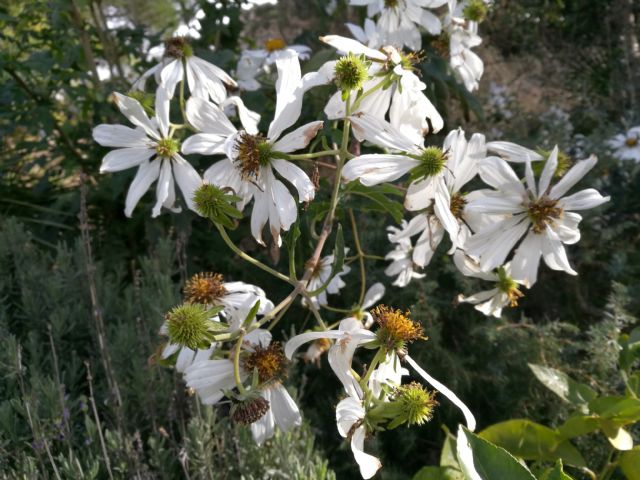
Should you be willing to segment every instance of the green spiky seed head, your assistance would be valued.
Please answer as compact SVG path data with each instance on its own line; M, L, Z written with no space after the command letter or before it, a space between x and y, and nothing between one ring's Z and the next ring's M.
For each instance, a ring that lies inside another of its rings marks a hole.
M345 91L357 90L361 88L365 82L369 77L368 69L369 63L363 55L355 55L351 53L342 57L336 62L335 69L335 80L336 84L340 90Z
M233 219L242 219L242 213L234 205L242 199L230 192L229 189L222 189L212 184L204 183L194 191L193 200L197 212L202 216L209 219L214 223L218 223L228 228L236 228Z
M463 8L463 14L464 18L470 21L481 23L486 19L488 12L488 8L483 0L469 0L468 4Z
M411 176L412 180L416 180L435 176L441 173L446 165L447 157L441 148L435 146L431 146L424 149L420 155L411 155L411 157L419 161L419 163L411 172Z
M166 323L169 336L172 343L178 344L195 350L205 343L210 339L209 328L211 323L209 310L204 305L191 303L185 303L172 309L166 316Z
M397 389L394 402L398 402L400 408L401 416L407 425L421 425L431 420L433 414L434 408L437 404L435 397L435 392L429 392L419 383L414 382L402 386Z

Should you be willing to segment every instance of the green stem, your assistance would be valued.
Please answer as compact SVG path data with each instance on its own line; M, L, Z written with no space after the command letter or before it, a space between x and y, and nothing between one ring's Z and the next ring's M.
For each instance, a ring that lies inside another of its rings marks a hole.
M247 392L246 391L241 380L240 375L240 357L241 347L244 335L244 333L241 333L236 344L234 355L234 376L237 387L241 395Z
M327 305L321 305L321 308L334 312L339 313L349 314L353 311L349 309L345 309L334 307Z
M367 97L367 96L380 89L386 82L386 75L381 81L369 90L368 90L361 95L361 96L357 98L353 105L352 111L356 111L360 105L363 99ZM347 111L347 116L351 114Z
M233 242L228 235L225 228L219 224L215 224L221 236L229 248L242 258L248 262L270 274L290 284L295 285L295 281L290 279L285 275L268 266L239 249Z
M354 214L352 209L348 209L348 212L353 232L357 255L358 257L360 270L361 282L360 294L359 298L358 305L362 305L364 298L366 290L366 271L365 266L364 253L361 247L357 226Z
M186 114L185 101L185 94L186 72L186 62L187 61L183 60L183 69L184 73L180 83L180 89L179 98L180 108L185 124L189 124Z
M386 350L383 348L379 348L379 349L368 368L367 371L360 381L360 385L365 391L367 388L367 384L370 377L373 372L379 363L385 358L386 354Z
M291 160L300 160L317 158L321 157L330 156L336 155L340 153L340 150L325 150L325 151L303 154L287 154L287 158Z

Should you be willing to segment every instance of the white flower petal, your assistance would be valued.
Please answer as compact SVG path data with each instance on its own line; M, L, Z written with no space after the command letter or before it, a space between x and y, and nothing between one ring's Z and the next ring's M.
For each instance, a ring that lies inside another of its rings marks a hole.
M410 139L403 134L395 127L386 121L368 113L360 112L349 117L352 123L354 133L361 139L369 141L376 145L394 150L415 153L419 153L418 146Z
M609 201L610 197L603 197L596 189L585 189L563 198L559 201L558 205L560 206L565 210L571 211L576 210L583 210L593 208Z
M217 135L222 137L226 137L235 133L236 129L226 116L221 108L210 102L204 99L191 96L187 102L186 107L186 115L189 123L199 131Z
M550 198L557 199L563 196L594 167L597 162L597 158L593 155L587 159L577 162L560 180L557 184L553 186L549 194Z
M480 160L478 164L480 177L486 183L497 190L503 191L509 193L524 196L524 188L520 180L508 163L497 157L489 157Z
M363 479L368 479L373 477L382 466L380 460L374 456L364 452L364 442L366 435L366 431L364 427L358 427L353 433L351 439L351 448L355 459L359 466L360 472Z
M156 153L154 149L146 147L139 147L137 148L123 148L110 151L103 159L100 169L100 173L115 172L127 169L141 164L147 161Z
M157 159L151 162L146 162L140 165L136 174L129 188L125 203L125 214L127 217L131 217L133 210L141 198L146 192L154 181L158 178L161 160Z
M284 386L280 385L271 388L271 398L270 405L276 425L284 432L288 431L292 428L301 424L301 417L300 412L296 404Z
M373 306L383 297L385 292L385 288L383 284L379 282L377 282L368 289L365 295L362 305L362 309L367 309Z
M169 196L170 183L172 179L171 166L170 160L163 159L158 180L156 187L156 203L152 211L152 217L154 218L160 215L162 206L167 200Z
M128 97L116 92L114 95L116 104L122 113L132 123L137 126L142 128L149 136L157 140L161 138L160 137L156 128L147 115L139 102L131 97Z
M201 186L203 182L200 176L191 164L179 155L174 155L172 160L174 177L182 193L188 208L195 212L197 212L193 199L195 190Z
M110 147L148 148L150 141L144 129L140 128L135 129L121 125L100 124L94 128L92 133L94 140L104 147Z
M551 269L555 270L564 271L571 275L577 275L577 271L573 270L569 263L564 246L560 240L554 240L545 236L542 241L542 254L545 262Z
M278 140L272 145L273 149L280 152L289 153L305 148L323 127L323 121L315 121L302 126Z
M533 161L538 161L543 160L543 156L534 151L511 142L501 141L493 141L486 144L487 150L498 155L508 161L516 163L523 163L528 160Z
M548 158L545 163L543 170L540 177L538 190L540 195L544 195L549 187L552 179L555 174L557 168L558 162L558 149L557 144L550 154Z
M272 142L279 138L283 131L295 123L300 116L302 104L301 75L299 61L296 53L291 50L286 50L275 53L275 61L278 72L278 78L276 82L276 106L273 120L269 127L267 138Z
M537 281L537 275L542 249L543 235L534 233L532 230L525 238L518 248L511 262L511 273L512 277L522 282L527 288L531 288Z
M418 164L418 161L403 155L373 154L368 154L354 158L347 162L343 170L342 175L343 179L348 182L358 179L364 186L372 186L380 183L393 181L401 177L407 173Z
M452 402L456 406L461 410L465 418L468 429L472 431L475 430L476 424L475 418L469 409L450 389L435 379L423 369L407 354L404 358L414 370L420 375L433 387Z
M369 58L379 60L383 62L387 60L387 56L379 50L375 50L368 47L356 40L336 35L329 35L320 37L321 41L331 46L337 50L342 54L352 53L358 55L364 55Z
M166 90L169 98L173 98L176 86L179 82L183 80L184 70L181 59L175 59L164 66L160 72L160 83Z

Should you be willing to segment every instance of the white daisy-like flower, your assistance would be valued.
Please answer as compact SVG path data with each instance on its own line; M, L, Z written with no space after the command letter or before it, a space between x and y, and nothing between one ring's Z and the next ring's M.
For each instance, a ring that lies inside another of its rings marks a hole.
M104 158L100 169L101 173L108 172L115 172L138 166L138 170L129 188L125 203L125 216L130 217L136 205L154 181L158 180L156 190L157 201L152 211L153 218L160 215L162 207L175 211L181 211L175 207L175 181L182 192L185 202L189 209L196 211L193 201L193 193L203 183L197 171L179 154L179 142L171 136L169 117L169 99L165 89L159 88L156 94L155 113L154 118L149 118L140 103L134 99L115 92L115 98L119 109L136 128L119 125L100 124L93 129L93 137L99 144L109 147L122 147L108 153Z
M273 309L274 305L267 297L263 289L254 285L238 281L232 282L224 282L221 274L203 273L192 276L186 283L184 290L185 301L202 304L212 307L220 306L225 308L219 313L229 325L229 332L235 332L240 328L250 310L260 301L256 315L264 315ZM189 366L199 361L208 360L215 349L217 344L212 344L209 348L195 350L168 341L160 356L165 360L178 352L175 367L178 372L183 372ZM160 329L160 335L168 335L166 321ZM216 315L212 320L219 321L220 317Z
M343 438L349 438L354 458L358 464L362 478L367 479L372 478L382 466L380 460L376 457L364 452L364 443L367 433L366 427L364 422L365 414L366 413L360 396L349 396L339 402L336 409L336 419L338 431Z
M620 160L631 160L636 162L640 162L640 126L630 128L626 133L617 134L606 142L609 147L613 149L613 156Z
M484 182L493 187L496 191L479 191L478 196L468 202L467 211L496 215L504 215L503 219L475 233L466 243L466 252L478 258L482 271L490 271L502 265L514 246L524 237L511 262L512 277L518 279L529 288L536 282L539 262L541 255L549 267L555 270L561 270L573 275L578 275L570 266L563 244L575 244L580 240L579 222L583 218L572 210L583 210L596 207L608 201L610 197L604 197L594 189L585 189L568 196L564 196L597 162L595 155L576 163L554 186L550 185L558 165L558 150L555 146L546 162L537 186L530 161L526 163L525 186L508 163L498 157L488 157L479 163L480 175Z
M332 254L326 256L319 260L309 280L306 290L311 291L317 290L325 284L331 275L333 264L336 256ZM320 293L316 296L310 297L311 301L315 306L328 304L327 294L338 294L340 290L346 286L341 277L352 271L348 265L343 265L342 269L331 279L325 290ZM349 249L345 248L344 256L348 254ZM304 304L307 299L303 299Z
M482 40L474 31L461 25L453 20L447 27L447 33L449 37L449 45L450 65L455 74L462 82L467 90L471 92L479 88L479 82L484 72L484 64L481 58L474 52L471 49L481 44Z
M454 255L454 262L459 271L465 275L493 282L496 286L489 290L485 290L469 296L459 295L457 301L463 303L470 303L475 305L475 309L488 316L500 317L504 307L516 307L519 299L524 296L518 288L522 283L516 280L511 277L511 267L509 263L499 268L494 272L483 272L477 262L459 249Z
M402 234L409 228L409 223L403 219L400 228L393 226L387 227L388 232L388 237L391 243L395 244L395 248L384 257L391 262L385 270L385 275L396 278L392 284L402 288L407 286L412 279L420 278L424 278L426 274L417 272L415 268L420 268L413 262L413 252L414 248L410 236Z
M193 50L184 37L174 37L166 42L164 56L161 62L144 73L131 87L136 90L145 90L146 82L151 75L155 76L156 82L167 90L169 98L173 97L177 84L183 81L185 77L192 96L211 100L219 104L228 96L225 84L231 87L237 87L236 82L223 70L209 62L193 55Z
M367 16L371 18L379 14L376 24L381 44L388 45L406 46L413 50L420 50L422 45L420 28L424 28L430 35L439 35L442 28L441 20L429 9L436 9L446 4L448 0L350 0L350 5L357 6L367 6Z
M238 85L245 90L253 91L260 89L260 84L256 77L263 73L269 73L278 56L277 53L287 49L295 52L300 60L306 60L310 58L311 48L303 45L287 45L285 41L281 38L271 38L264 42L264 49L249 49L243 50L238 61L236 72L238 80Z
M343 54L351 53L365 56L373 61L369 71L371 78L364 83L361 89L365 92L372 91L361 100L356 112L364 112L385 120L388 111L390 124L402 132L415 143L422 144L424 135L430 132L438 132L443 128L444 121L434 106L424 93L426 86L416 74L412 66L416 58L411 54L404 54L391 46L386 46L379 50L372 49L355 40L335 35L321 37L322 41L330 45ZM325 108L325 112L330 119L343 118L346 114L346 106L341 92L336 92L330 99ZM393 71L393 83L387 88L380 88L379 84L384 81L382 66ZM334 70L329 70L326 79L327 83L333 79ZM352 91L351 99L357 98L357 91Z
M328 339L335 340L334 345L330 347L328 355L330 366L343 385L348 395L361 395L361 389L351 370L351 366L354 353L357 347L374 339L376 335L364 327L362 322L350 316L340 322L338 330L307 332L292 337L285 346L285 356L290 359L298 348L305 343L322 339Z
M262 385L257 393L267 402L265 406L269 408L257 419L252 419L251 430L255 441L260 445L274 435L276 427L285 432L301 423L299 409L279 379L284 359L281 348L278 343L271 343L271 332L261 329L256 329L246 335L243 340L243 354L240 367L240 378L243 382L253 375L253 371L257 370ZM203 404L215 404L224 397L224 392L236 387L233 362L228 359L214 359L194 363L185 370L185 382L196 391Z
M276 65L278 70L276 89L277 98L274 118L270 125L266 137L252 131L238 130L212 106L195 100L188 108L188 116L191 123L204 132L187 140L183 151L211 154L225 153L227 158L213 164L204 174L205 180L219 187L231 187L242 199L239 209L255 198L251 219L251 230L255 239L263 246L262 231L268 221L273 239L281 246L280 230L287 231L297 218L296 201L285 184L275 176L274 170L297 190L299 203L311 201L315 195L315 188L312 181L303 170L286 159L286 154L305 148L323 126L323 121L311 122L283 136L283 131L292 126L300 116L302 104L301 78L299 62L295 52L286 50L277 53Z

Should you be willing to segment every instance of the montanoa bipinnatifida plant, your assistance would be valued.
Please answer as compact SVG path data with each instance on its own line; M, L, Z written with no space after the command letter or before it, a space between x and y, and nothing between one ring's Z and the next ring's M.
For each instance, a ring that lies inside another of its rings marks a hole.
M575 275L564 247L580 241L580 211L598 206L609 200L594 189L571 191L596 163L595 156L571 164L558 148L543 153L504 141L487 142L483 133L466 134L460 127L449 132L441 145L428 140L445 126L442 118L427 96L415 66L423 57L402 47L419 50L421 27L450 47L451 68L469 91L475 89L483 70L482 61L470 49L480 43L477 33L483 2L468 2L464 9L450 1L442 19L432 12L446 1L356 2L370 8L365 28L349 26L357 40L329 34L320 40L335 49L337 58L302 76L299 59L309 55L309 47L288 48L282 41L271 41L264 51L246 51L241 55L236 78L195 55L186 38L168 39L163 60L143 75L126 94L114 93L116 105L132 126L98 124L92 135L102 146L115 147L103 159L101 172L138 168L126 196L125 213L130 217L143 195L155 184L154 218L164 211L192 210L212 224L234 255L291 287L290 293L275 304L262 287L224 278L224 272L204 272L190 278L184 287L184 302L168 312L161 333L168 338L161 356L178 371L204 404L230 403L229 416L236 422L249 427L258 445L272 437L276 429L287 430L301 424L301 413L286 387L287 371L301 345L310 344L303 357L314 361L327 352L330 367L344 388L344 397L336 400L337 432L348 440L363 478L370 478L382 467L379 459L365 452L366 438L381 431L428 422L440 402L452 402L461 412L467 428L473 430L477 422L463 400L414 361L411 353L428 339L422 325L405 309L379 303L385 291L382 284L367 285L365 262L369 256L362 251L352 210L347 211L354 230L354 245L347 248L336 214L344 198L354 192L392 204L401 194L409 219L389 228L388 275L397 287L406 287L425 273L443 238L461 274L489 281L487 290L458 298L485 314L499 317L503 308L516 307L520 298L535 284L541 258L549 268ZM256 243L288 250L289 271L280 271L245 253L229 233L247 218ZM310 255L302 262L294 256L302 227L298 209L313 202L322 185L328 197ZM275 108L268 124L246 106L239 93L259 86L256 73L275 76ZM275 327L294 301L301 301L316 319L316 326L282 342ZM331 306L328 298L353 280L347 280L349 251L360 272L358 303L348 310ZM305 99L311 90L328 91L327 85L335 89L313 121L297 126ZM195 153L210 159L210 166L201 173L188 160ZM367 365L363 371L354 367L353 356L362 355ZM250 59L259 59L258 69L249 69ZM468 191L482 181L487 187ZM155 81L155 93L147 88Z

